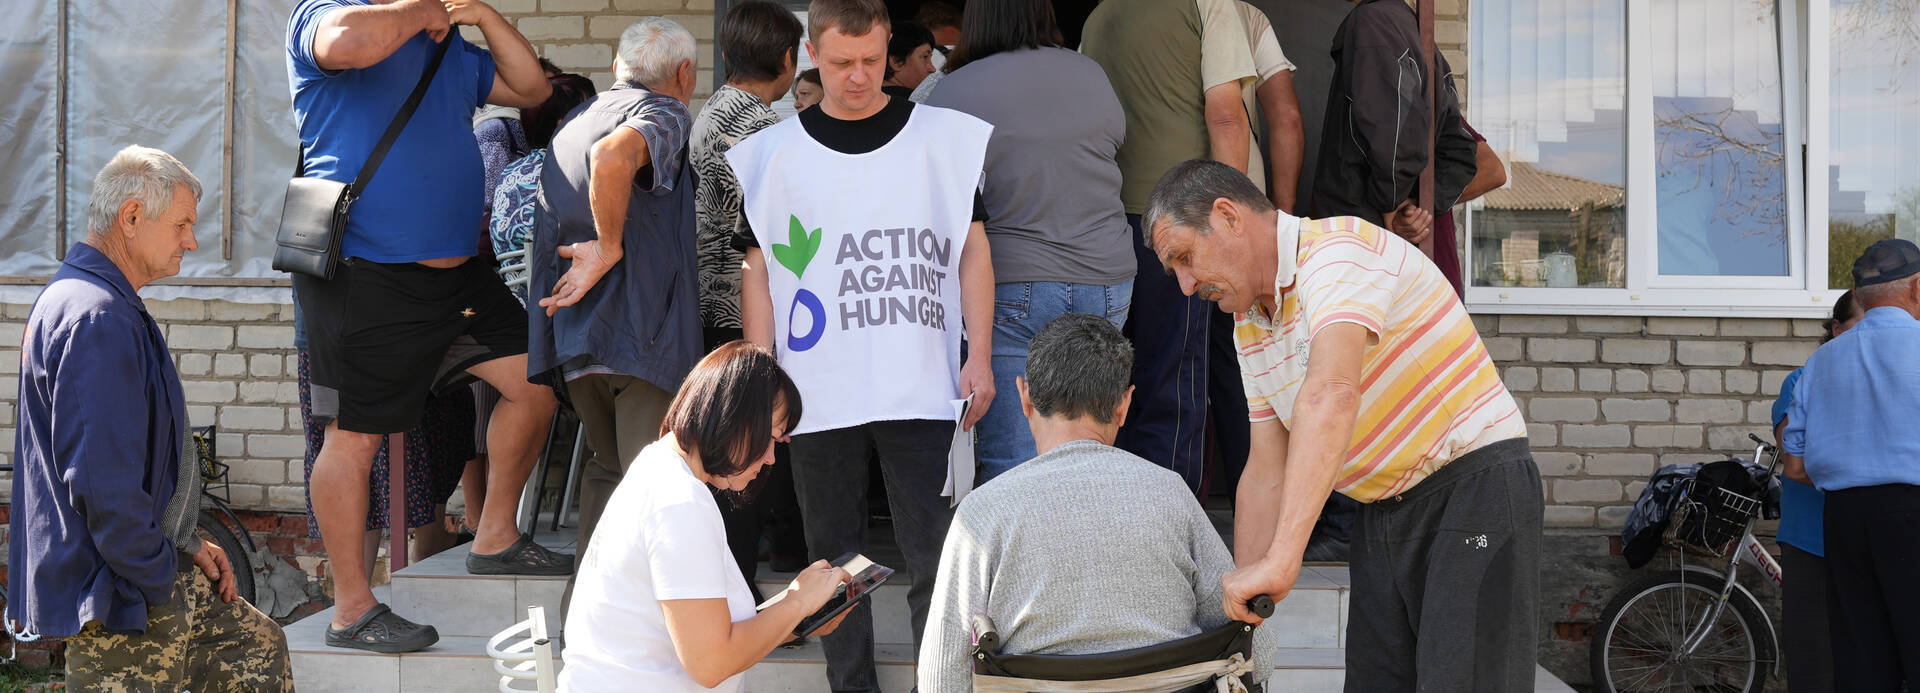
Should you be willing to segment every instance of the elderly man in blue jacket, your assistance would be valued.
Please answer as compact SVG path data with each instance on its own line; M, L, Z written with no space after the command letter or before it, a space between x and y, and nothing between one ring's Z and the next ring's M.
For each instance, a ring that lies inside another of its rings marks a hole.
M8 627L14 638L66 637L67 685L75 691L292 691L285 636L274 622L237 596L233 570L222 550L194 534L201 488L197 459L186 454L186 409L179 379L160 330L135 292L152 281L178 273L183 255L197 247L192 231L201 184L180 161L160 150L134 146L121 150L95 178L88 208L88 237L71 248L62 266L32 308L22 347L9 571Z

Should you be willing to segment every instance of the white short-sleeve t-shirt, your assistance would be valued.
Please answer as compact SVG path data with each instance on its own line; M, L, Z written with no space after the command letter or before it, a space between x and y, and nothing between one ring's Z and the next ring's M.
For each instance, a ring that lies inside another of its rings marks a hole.
M695 478L672 446L658 441L641 451L610 499L581 565L565 626L565 667L559 680L560 690L590 693L605 691L736 692L744 689L744 675L733 676L712 690L700 686L687 675L676 653L664 620L662 600L725 598L735 623L756 615L749 590L727 546L722 516L707 486Z

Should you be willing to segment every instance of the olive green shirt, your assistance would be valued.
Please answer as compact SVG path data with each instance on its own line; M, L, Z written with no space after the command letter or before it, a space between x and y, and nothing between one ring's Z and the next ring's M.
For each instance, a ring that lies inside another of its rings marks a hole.
M1122 105L1126 121L1126 136L1115 158L1122 172L1121 198L1128 214L1143 214L1152 188L1163 173L1182 161L1210 156L1210 145L1205 122L1205 91L1212 86L1256 78L1257 74L1246 34L1232 0L1105 0L1093 12L1084 27L1081 51L1103 67Z

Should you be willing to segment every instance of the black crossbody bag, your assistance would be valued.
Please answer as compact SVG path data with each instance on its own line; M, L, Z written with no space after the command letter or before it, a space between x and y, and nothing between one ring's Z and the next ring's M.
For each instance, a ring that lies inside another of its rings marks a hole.
M296 175L288 184L277 236L272 268L279 271L295 272L325 279L331 278L340 259L342 238L345 232L350 209L361 192L365 190L388 151L420 104L451 43L449 39L441 43L406 101L369 155L353 182L347 183L304 176L304 146Z

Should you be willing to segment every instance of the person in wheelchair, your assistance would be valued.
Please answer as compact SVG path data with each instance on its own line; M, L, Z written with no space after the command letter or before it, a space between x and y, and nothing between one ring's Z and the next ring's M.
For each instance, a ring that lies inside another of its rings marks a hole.
M1039 454L975 490L960 504L944 545L918 668L918 689L924 693L975 691L974 654L976 631L990 630L998 636L998 652L1043 655L1089 655L1120 652L1179 640L1227 625L1220 578L1234 567L1229 551L1179 474L1112 446L1131 400L1132 347L1116 328L1098 315L1067 314L1048 324L1033 338L1025 377L1015 381ZM1271 672L1277 630L1266 625L1253 631L1251 678L1258 684Z

